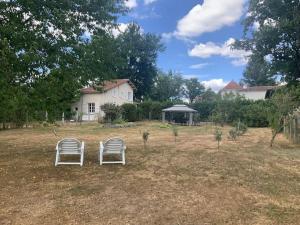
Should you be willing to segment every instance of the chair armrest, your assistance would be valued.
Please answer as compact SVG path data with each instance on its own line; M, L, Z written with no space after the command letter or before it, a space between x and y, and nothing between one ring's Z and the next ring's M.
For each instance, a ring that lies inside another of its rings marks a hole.
M56 147L56 151L59 151L59 145L60 141L58 141Z
M104 146L101 140L99 147L99 151L102 152L104 151Z

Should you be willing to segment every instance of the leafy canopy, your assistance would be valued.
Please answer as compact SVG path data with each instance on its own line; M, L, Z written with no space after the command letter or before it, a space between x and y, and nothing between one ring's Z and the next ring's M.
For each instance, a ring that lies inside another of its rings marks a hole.
M205 87L199 82L197 78L193 78L185 80L185 87L184 95L189 99L190 103L193 103L196 98L197 97L204 93L205 89Z
M163 51L164 47L159 36L149 33L143 33L139 25L133 23L128 26L128 28L116 38L119 43L119 49L121 58L124 60L122 65L118 69L118 76L121 78L127 78L131 80L136 87L135 96L139 100L146 96L150 94L151 89L158 74L156 64L156 60L159 52Z
M270 64L270 69L272 74L277 74L281 75L283 80L289 83L299 83L300 73L300 1L290 0L284 0L280 1L276 0L250 0L247 16L244 21L244 38L240 41L236 42L235 47L239 49L244 49L252 51L253 57L262 58L268 57Z

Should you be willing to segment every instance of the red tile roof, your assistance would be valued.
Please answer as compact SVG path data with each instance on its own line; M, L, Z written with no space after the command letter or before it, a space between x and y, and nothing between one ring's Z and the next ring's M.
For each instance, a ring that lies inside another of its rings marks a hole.
M103 85L95 87L97 88L91 87L84 88L80 90L82 94L90 94L101 93L101 90L104 92L105 92L121 85L127 83L134 89L135 89L135 87L129 79L114 79L116 80L105 81L104 80ZM100 90L97 90L98 87Z
M234 81L230 81L223 89L224 90L238 90L242 89L242 87Z

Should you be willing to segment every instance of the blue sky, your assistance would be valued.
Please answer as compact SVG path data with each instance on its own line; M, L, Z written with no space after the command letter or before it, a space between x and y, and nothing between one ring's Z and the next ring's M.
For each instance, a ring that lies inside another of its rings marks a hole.
M236 39L241 38L243 30L241 23L246 11L246 0L162 0L127 0L126 5L132 10L129 14L119 19L120 26L120 30L125 29L126 25L133 21L138 23L142 28L144 32L151 32L162 36L166 49L164 52L160 53L158 60L158 67L165 71L173 70L181 73L185 78L196 77L208 87L212 87L215 91L221 88L231 80L239 81L242 75L246 62L246 57L249 53L242 51L231 50L229 46Z

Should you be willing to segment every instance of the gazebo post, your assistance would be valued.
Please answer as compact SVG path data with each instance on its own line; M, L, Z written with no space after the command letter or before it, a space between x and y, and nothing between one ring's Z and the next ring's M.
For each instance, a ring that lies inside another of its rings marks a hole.
M165 112L163 110L162 115L162 122L165 123Z
M192 126L193 120L193 114L191 111L189 114L189 126Z

